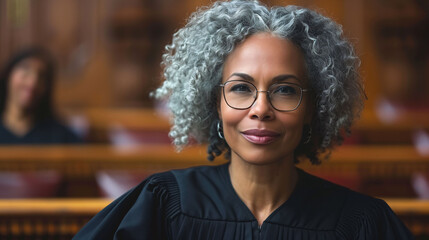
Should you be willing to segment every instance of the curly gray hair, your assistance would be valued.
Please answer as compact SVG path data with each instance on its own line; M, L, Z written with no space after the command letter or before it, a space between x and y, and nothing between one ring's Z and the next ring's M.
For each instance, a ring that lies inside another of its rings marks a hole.
M225 150L230 153L229 147L217 134L216 125L219 120L217 109L220 91L218 87L222 79L223 64L226 58L234 49L236 45L254 33L267 32L279 37L290 40L300 48L304 55L307 66L309 82L315 102L315 110L311 127L313 135L309 143L302 140L295 151L295 162L301 156L307 156L313 164L319 163L318 155L331 149L336 144L341 144L343 140L342 132L349 133L352 122L360 113L363 107L364 94L358 71L360 63L350 43L344 38L341 27L330 19L311 10L295 6L278 7L268 8L257 1L238 0L216 2L210 7L202 8L192 14L186 25L175 33L171 44L166 46L166 52L163 56L164 83L151 94L158 99L167 98L174 120L170 135L179 150L193 138L201 143L209 143L208 151L210 160L219 155Z

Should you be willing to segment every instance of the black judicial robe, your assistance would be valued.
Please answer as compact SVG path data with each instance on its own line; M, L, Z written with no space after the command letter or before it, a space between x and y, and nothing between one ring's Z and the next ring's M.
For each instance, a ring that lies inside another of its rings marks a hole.
M299 178L297 184L289 199L269 216L259 228L255 218L233 189L230 179L227 164L214 167L206 166L155 174L113 202L98 214L76 235L74 239L184 239L241 239L300 239L304 240L317 239L413 239L412 235L384 201L363 195L308 174L298 168Z

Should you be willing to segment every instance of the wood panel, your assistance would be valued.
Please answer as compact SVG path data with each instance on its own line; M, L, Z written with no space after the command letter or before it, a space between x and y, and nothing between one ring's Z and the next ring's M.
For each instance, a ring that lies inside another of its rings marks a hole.
M195 146L189 147L179 153L170 145L140 145L117 147L106 145L84 145L82 146L16 146L0 147L0 171L20 173L53 170L60 173L63 178L63 184L55 196L78 197L97 197L98 187L94 177L101 172L128 172L137 179L142 179L149 174L156 172L201 165L215 165L227 162L224 158L220 157L213 162L206 161L206 146ZM391 145L373 146L345 145L333 151L331 158L318 165L312 165L305 160L297 166L314 175L363 193L385 197L413 197L417 196L412 184L412 178L415 173L427 174L429 170L429 155L422 155L411 145L401 146ZM135 180L134 186L140 181ZM27 181L27 185L31 183Z
M129 131L142 132L147 131L167 134L171 126L169 117L152 109L146 108L122 109L94 108L90 108L79 112L65 112L64 114L68 116L79 115L86 118L90 127L90 140L97 142L109 142L107 135L110 131L116 127L121 127ZM361 117L352 128L352 137L355 142L363 144L411 144L413 141L413 136L417 130L426 131L429 135L429 112L421 111L408 111L397 115L386 122L382 120L373 112L367 111Z
M96 128L103 129L114 123L120 124L127 128L134 129L147 129L168 130L170 126L169 118L161 112L158 112L150 108L88 108L79 112L65 112L66 115L79 114L86 117L91 125ZM425 111L414 111L410 110L397 115L388 122L384 122L378 118L375 112L369 112L364 114L356 123L355 129L358 131L363 129L376 131L382 128L386 128L386 130L398 129L411 130L418 128L429 129L429 112Z
M80 146L0 146L0 171L22 171L56 169L70 175L91 175L96 171L103 169L164 169L179 168L200 165L214 165L226 162L222 157L212 162L206 161L206 146L194 146L185 148L182 152L178 153L173 146L165 145L141 145L118 147L107 145L84 145ZM356 145L346 145L334 150L331 157L320 165L310 165L307 160L302 162L298 166L310 171L356 171L365 176L391 176L396 177L407 176L416 171L429 171L429 155L421 155L413 146L379 145L362 146Z
M169 131L170 127L170 124L168 116L165 116L149 108L119 108L115 109L97 108L93 108L91 109L87 109L79 114L86 117L89 123L92 128L98 131L107 131L111 127L115 125L120 125L127 129L136 130L148 130Z
M42 239L46 240L51 239L71 239L83 225L87 222L98 212L108 204L112 200L104 199L34 199L30 200L16 199L11 200L0 200L0 239Z

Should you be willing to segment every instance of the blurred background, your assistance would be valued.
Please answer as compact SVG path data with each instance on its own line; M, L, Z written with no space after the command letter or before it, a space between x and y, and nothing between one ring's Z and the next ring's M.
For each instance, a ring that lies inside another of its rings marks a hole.
M199 7L210 4L209 0L5 0L0 0L0 68L4 67L14 54L29 47L38 46L48 50L56 62L55 82L53 86L53 108L61 120L81 141L78 145L50 144L0 145L0 198L0 236L39 235L49 239L53 233L67 239L96 212L108 202L133 186L153 172L174 168L203 164L219 164L226 160L218 160L213 163L207 162L204 147L194 146L177 155L168 138L169 119L162 103L156 103L147 96L162 82L160 64L164 46L170 42L173 33L184 25L189 15ZM314 174L361 192L386 199L393 209L422 240L429 234L429 187L429 0L263 0L268 5L299 5L319 11L342 25L345 34L355 46L361 61L361 75L365 82L365 90L368 97L364 111L343 146L334 151L330 160L317 167L302 162L301 167ZM49 211L55 212L55 207L69 210L58 215L65 221L50 216L54 225L63 224L50 232L38 229L35 222L22 222L22 214L12 211L13 207L47 218L42 206L47 203L53 207ZM10 219L21 219L20 227L15 228ZM18 197L22 202L15 206Z

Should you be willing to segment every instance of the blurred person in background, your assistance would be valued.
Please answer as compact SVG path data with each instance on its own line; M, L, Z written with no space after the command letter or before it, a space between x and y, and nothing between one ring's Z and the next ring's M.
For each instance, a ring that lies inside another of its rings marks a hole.
M46 50L39 48L29 48L13 56L0 74L0 144L67 144L82 143L82 140L68 128L60 122L54 111L52 101L52 96L54 85L54 79L55 73L53 60L51 56ZM54 170L40 170L42 171L10 172L8 171L0 172L0 198L43 198L56 196L61 193L61 183L62 177L60 173Z
M53 60L51 56L46 50L39 48L31 48L15 54L5 66L0 74L0 144L59 144L80 143L83 141L68 128L60 122L53 109L52 98L54 86L55 69Z

